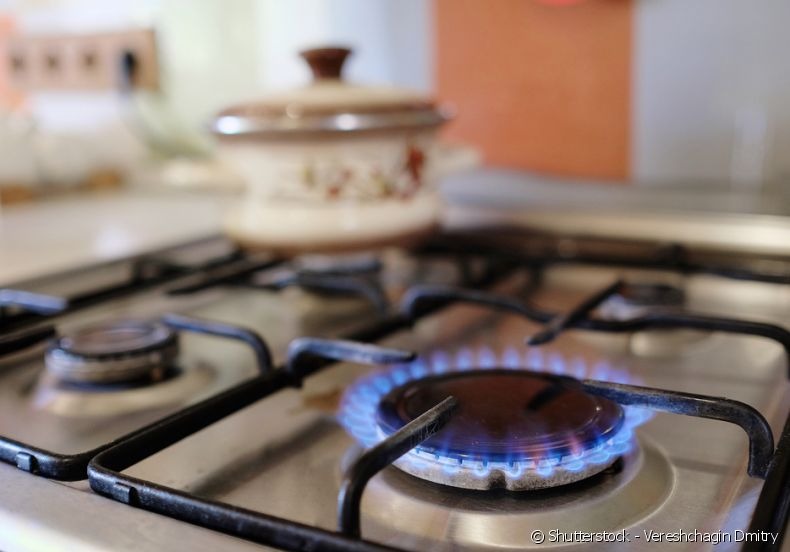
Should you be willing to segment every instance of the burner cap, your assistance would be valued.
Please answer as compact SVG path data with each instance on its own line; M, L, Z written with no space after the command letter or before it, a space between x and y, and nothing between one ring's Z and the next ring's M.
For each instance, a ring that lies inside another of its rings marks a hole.
M629 283L622 288L618 295L625 301L634 306L662 306L681 307L685 302L686 298L683 289L670 285L662 283Z
M480 489L503 487L513 490L533 489L559 485L583 479L601 471L613 463L618 456L604 449L622 428L625 418L623 408L609 400L588 394L573 384L574 379L551 374L501 369L487 369L449 373L412 380L390 391L379 403L377 421L380 432L389 435L451 394L459 400L459 409L443 430L421 444L412 455L402 457L396 465L412 475L451 486Z
M306 255L296 260L294 264L297 270L303 274L334 275L340 276L361 275L375 275L381 272L383 266L381 261L377 255L369 253L357 253L342 255Z
M611 297L600 306L601 313L615 319L629 318L643 313L646 309L655 308L680 308L684 306L686 301L686 296L683 289L663 283L628 283L616 294Z
M128 383L147 380L155 381L161 378L178 353L178 342L176 334L162 323L138 320L119 320L85 328L55 340L46 353L45 359L47 371L63 382L81 384L109 384Z

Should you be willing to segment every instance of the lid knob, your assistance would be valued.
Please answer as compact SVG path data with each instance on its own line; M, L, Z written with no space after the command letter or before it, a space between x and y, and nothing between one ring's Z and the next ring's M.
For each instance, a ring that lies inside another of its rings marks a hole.
M301 57L308 63L313 74L314 80L333 79L340 79L344 63L347 58L351 53L350 48L338 47L325 47L305 50L300 53Z

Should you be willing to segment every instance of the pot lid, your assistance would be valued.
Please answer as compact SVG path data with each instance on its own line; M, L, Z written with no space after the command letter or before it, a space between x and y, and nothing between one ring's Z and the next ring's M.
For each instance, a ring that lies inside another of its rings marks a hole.
M435 127L449 119L449 112L438 108L433 101L418 93L394 87L358 85L342 80L343 63L351 53L350 48L328 47L307 50L300 53L312 71L313 81L309 84L291 91L272 94L258 100L229 107L218 114L212 123L211 130L220 136L281 137L294 134L338 132L353 132L410 128Z

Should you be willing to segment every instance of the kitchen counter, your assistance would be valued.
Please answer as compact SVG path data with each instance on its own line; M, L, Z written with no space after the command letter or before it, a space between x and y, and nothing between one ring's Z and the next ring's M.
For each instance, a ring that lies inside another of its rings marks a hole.
M532 173L502 169L481 169L457 175L446 181L445 191L455 203L518 208L582 211L592 212L637 210L643 212L701 214L724 214L790 216L790 188L783 196L778 190L738 189L699 183L689 183L682 185L631 185L618 182L592 181L580 179L563 179Z
M124 191L91 196L72 196L0 209L0 285L7 285L51 274L74 270L86 265L121 259L216 235L220 230L221 199L205 195Z
M580 181L557 180L532 174L505 170L480 170L455 177L446 187L446 195L451 198L452 208L448 210L446 224L453 227L484 226L495 224L523 226L564 234L667 241L691 246L774 255L790 255L790 198L781 195L722 189L691 185L683 188L664 186L633 186Z
M785 197L734 191L713 191L709 188L645 187L553 179L543 176L513 171L486 169L466 173L449 179L443 188L448 201L447 224L454 227L506 223L530 226L558 232L639 237L715 247L719 246L775 254L790 254L790 201ZM158 250L221 233L221 214L228 195L138 189L86 197L73 196L37 203L3 208L0 212L0 285L6 285L79 268L87 264L107 262Z

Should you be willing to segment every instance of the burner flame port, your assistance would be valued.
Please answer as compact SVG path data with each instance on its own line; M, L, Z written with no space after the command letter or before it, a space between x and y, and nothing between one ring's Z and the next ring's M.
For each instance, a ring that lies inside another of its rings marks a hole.
M589 364L579 358L569 362L556 352L545 356L537 349L532 349L524 357L512 348L498 355L486 347L475 351L463 348L452 358L444 352L436 352L424 359L379 372L358 381L346 392L339 416L341 423L364 447L372 447L449 394L459 399L459 411L443 430L395 462L396 466L409 474L441 484L471 489L506 488L510 490L529 490L566 484L589 477L605 469L634 447L634 429L649 418L649 412L589 395L573 385L573 378L594 378L627 382L627 373L613 369L605 363Z

